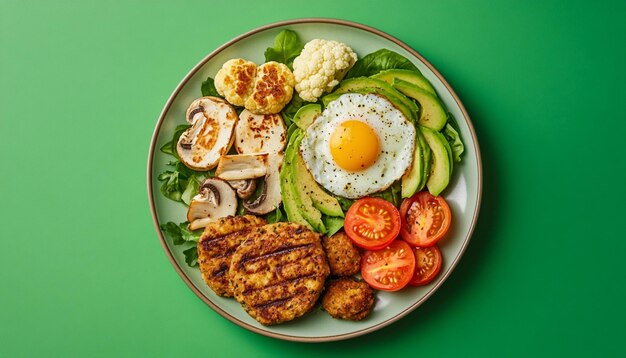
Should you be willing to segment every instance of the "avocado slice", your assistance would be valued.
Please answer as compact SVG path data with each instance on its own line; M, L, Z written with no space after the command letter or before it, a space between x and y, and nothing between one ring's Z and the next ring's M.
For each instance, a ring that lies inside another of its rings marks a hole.
M425 155L426 150L430 151L430 149L424 141L423 136L418 128L416 128L416 135L414 155L412 163L409 169L402 177L401 185L402 189L401 194L404 199L412 196L412 195L423 187L426 180L424 168L426 164Z
M423 154L424 158L423 157L424 164L420 182L417 191L421 191L426 185L430 172L431 168L432 156L432 152L428 144L425 139L420 126L416 126L417 138L421 145L423 150Z
M431 94L436 95L436 91L428 80L419 72L411 70L403 69L389 69L372 76L372 78L378 79L386 82L389 84L393 84L394 79L398 79L403 80L423 89Z
M312 230L313 228L300 212L295 197L295 187L291 181L292 176L291 172L294 152L298 151L296 146L293 145L298 136L302 136L302 132L298 129L295 129L291 137L285 153L284 162L279 176L282 201L285 212L289 221L303 225Z
M343 217L344 215L338 200L324 191L314 179L305 164L300 154L296 153L292 162L292 181L302 188L306 194L311 199L313 206L324 214L337 217Z
M350 92L365 93L377 93L385 96L397 107L402 110L408 120L415 120L419 109L416 103L387 83L381 80L365 77L358 77L343 81L340 85L332 94L342 94ZM323 99L325 106L328 104Z
M424 138L432 151L431 168L426 185L431 194L437 196L446 188L449 183L452 170L452 164L446 146L449 146L444 136L438 131L425 127L421 127Z
M418 124L439 131L444 127L447 121L447 113L443 105L440 101L437 96L411 83L396 78L393 82L393 87L407 96L417 100L421 108Z
M298 219L303 218L316 232L325 233L326 229L322 219L321 212L314 206L310 196L308 194L310 188L299 181L297 174L298 161L302 161L299 152L299 146L304 134L301 130L297 130L293 133L285 154L285 161L284 165L287 169L288 178L285 184L290 186L290 188L286 188L286 192L292 194L293 203L298 214L292 213L291 215ZM292 222L289 212L287 212L288 219ZM295 208L290 205L289 211L291 211Z
M308 104L300 108L296 113L293 118L293 122L301 129L306 129L315 119L322 112L321 105L312 103L313 104Z

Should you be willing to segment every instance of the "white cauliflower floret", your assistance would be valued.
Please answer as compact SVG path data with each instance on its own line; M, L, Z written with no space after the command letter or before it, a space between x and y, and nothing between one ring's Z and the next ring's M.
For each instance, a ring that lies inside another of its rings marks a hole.
M357 60L357 55L346 44L339 42L320 39L314 39L305 45L300 55L296 57L293 63L295 82L295 88L301 98L306 101L311 102L315 102L324 92L328 92L335 87Z

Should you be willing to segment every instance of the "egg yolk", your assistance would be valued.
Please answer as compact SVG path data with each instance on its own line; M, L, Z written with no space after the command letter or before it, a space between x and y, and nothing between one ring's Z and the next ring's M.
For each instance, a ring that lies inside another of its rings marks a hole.
M331 135L329 144L332 157L337 165L347 171L360 171L366 169L376 162L380 151L380 141L378 136L374 130L366 123L358 120L349 120L340 124Z

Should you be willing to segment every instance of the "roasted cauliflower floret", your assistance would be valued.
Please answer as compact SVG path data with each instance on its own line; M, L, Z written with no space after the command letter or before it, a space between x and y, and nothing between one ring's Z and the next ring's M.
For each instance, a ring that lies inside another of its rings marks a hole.
M272 61L257 67L257 71L252 92L247 98L244 105L246 109L255 114L274 114L280 112L284 106L288 104L292 97L295 82L294 75L286 65Z
M272 61L259 66L252 62L239 58L227 61L218 72L215 77L215 86L218 93L223 96L230 103L236 106L244 107L255 115L277 114L292 99L295 82L294 75L286 65Z
M306 101L314 102L325 92L331 91L333 87L335 87L357 60L357 55L346 44L332 40L314 39L306 44L300 55L296 57L293 64L295 80L295 88L301 98Z
M252 92L257 71L257 67L255 63L239 58L232 59L224 63L222 67L215 76L215 85L216 89L220 95L224 96L227 101L232 104L238 106L243 106L246 100Z

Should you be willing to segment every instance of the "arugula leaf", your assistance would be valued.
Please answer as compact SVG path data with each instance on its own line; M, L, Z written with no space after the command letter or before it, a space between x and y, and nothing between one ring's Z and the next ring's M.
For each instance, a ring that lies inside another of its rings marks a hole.
M161 230L168 234L172 239L173 245L180 245L189 242L197 243L202 232L202 230L190 231L188 228L188 222L185 222L178 224L170 221L165 224L160 225Z
M187 124L181 124L183 125L178 125L175 129L172 139L160 148L161 152L171 155L178 159L178 155L176 150L176 146L179 138L181 134L191 126Z
M449 121L443 129L442 133L450 145L455 162L461 162L461 156L464 151L464 146L457 131L451 124Z
M366 76L370 76L378 73L384 70L391 69L405 69L419 72L418 68L409 60L403 56L387 49L381 49L363 57L356 62L353 67L349 70L344 79Z
M187 184L181 196L181 201L187 205L188 206L189 206L194 196L198 194L199 192L200 182L197 176L191 176L187 182Z
M158 176L158 180L163 182L160 188L161 193L166 197L171 200L176 201L181 201L182 194L183 190L182 188L186 185L186 180L180 178L180 173L176 171L166 171Z
M171 200L184 203L185 205L189 205L192 199L199 191L200 183L207 177L213 175L214 170L206 172L201 172L190 169L177 160L168 163L167 165L174 167L174 170L168 170L162 173L158 176L158 180L163 182L160 188L161 193L166 197Z
M187 249L183 251L183 253L185 257L185 261L190 267L194 267L198 266L198 255L197 248L196 246L192 246Z
M218 92L214 84L214 80L212 77L208 77L202 84L201 86L201 90L202 96L211 96L223 98Z
M286 64L293 71L293 61L300 53L305 45L298 39L297 34L293 31L286 29L280 32L276 37L274 41L274 47L268 47L264 53L266 62L274 61Z
M322 215L322 220L327 230L326 236L331 236L340 230L344 227L344 218L342 217L336 217L328 216L324 215L323 217Z

